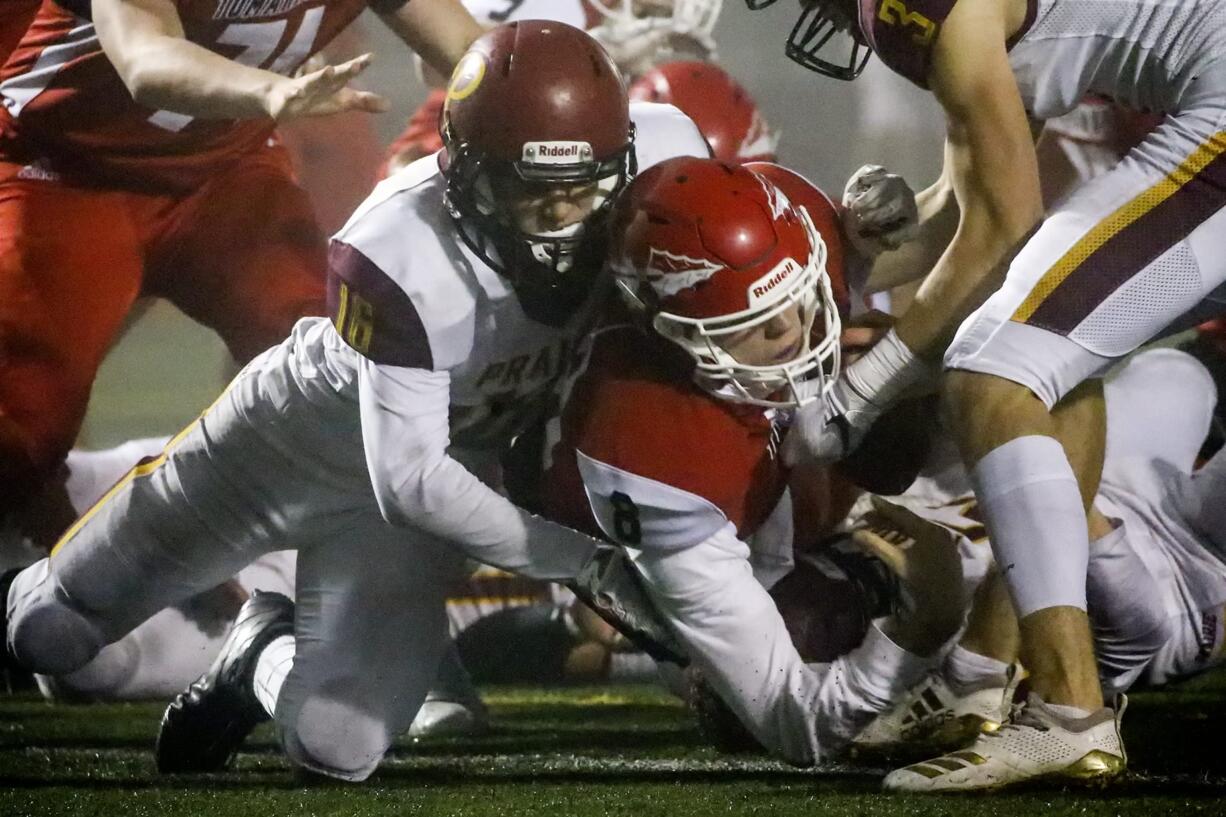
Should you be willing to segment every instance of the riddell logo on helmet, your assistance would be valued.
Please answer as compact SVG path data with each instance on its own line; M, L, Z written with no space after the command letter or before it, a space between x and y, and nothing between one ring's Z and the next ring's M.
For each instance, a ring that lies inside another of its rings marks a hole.
M799 266L793 259L787 258L773 270L752 283L747 290L748 299L751 306L766 298L774 289L784 283L795 273L799 271Z
M538 164L576 164L592 161L592 150L589 142L573 141L543 141L524 143L522 158L524 162Z

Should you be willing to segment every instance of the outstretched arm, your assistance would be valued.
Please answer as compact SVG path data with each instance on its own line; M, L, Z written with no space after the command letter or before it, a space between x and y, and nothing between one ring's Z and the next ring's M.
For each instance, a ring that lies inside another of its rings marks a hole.
M946 19L934 50L929 82L947 115L948 130L943 181L949 188L932 192L954 199L931 199L931 230L949 229L956 202L957 227L910 306L890 332L871 350L845 369L831 392L827 417L817 405L799 413L784 452L791 461L813 458L823 462L841 458L857 446L879 415L911 386L929 377L961 322L1000 285L1010 259L1042 217L1042 203L1031 129L1005 48L1012 21L1006 21L1006 5L995 0L961 0ZM940 244L925 242L916 251L930 253Z
M558 580L574 578L594 554L599 541L524 511L483 483L447 453L449 434L450 379L447 372L376 364L362 357L359 372L359 395L363 443L376 500L386 520L394 524L413 526L455 543L466 555L481 562L536 578Z
M234 61L186 39L182 21L173 0L92 0L91 10L100 45L135 101L151 108L162 109L186 116L213 119L245 119L269 117L279 120L357 110L375 112L386 110L387 102L377 95L348 88L348 83L369 65L370 54L293 79L276 71L290 72L297 64L277 65L276 43L235 42L249 47ZM260 57L258 64L242 64L245 55L250 62Z

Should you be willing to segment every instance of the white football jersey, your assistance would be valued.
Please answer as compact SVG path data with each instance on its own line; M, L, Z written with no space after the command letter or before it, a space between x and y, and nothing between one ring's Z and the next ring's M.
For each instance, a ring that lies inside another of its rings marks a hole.
M593 298L562 327L548 326L528 318L507 280L478 257L462 240L444 206L445 179L438 167L438 155L431 155L409 165L380 183L334 238L332 254L334 272L341 255L342 274L353 278L336 284L356 292L373 312L375 324L367 356L379 364L447 371L451 378L450 431L453 447L487 449L506 443L538 409L555 381L577 363L577 344L590 327L597 298ZM707 147L693 122L673 106L633 102L629 110L636 128L635 153L640 170L677 155L707 156ZM356 353L334 343L329 358L340 367L350 367Z
M1026 109L1038 119L1048 119L1070 111L1088 94L1103 96L1132 109L1165 112L1179 110L1205 70L1226 48L1226 6L1215 0L1030 0L1026 20L1011 46L1009 57ZM945 0L862 0L861 22L874 50L888 66L920 85L926 85L932 46L939 36L939 27L955 5Z

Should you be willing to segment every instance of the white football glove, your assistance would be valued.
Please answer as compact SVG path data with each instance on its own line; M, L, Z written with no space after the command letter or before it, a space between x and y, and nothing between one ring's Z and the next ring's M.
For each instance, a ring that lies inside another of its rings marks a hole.
M886 251L897 249L903 244L915 238L918 231L918 212L914 192L903 177L888 172L885 168L875 165L865 165L855 172L846 183L843 198L842 226L849 241L860 255L872 257Z
M784 460L790 467L811 459L826 463L842 459L859 445L875 421L904 390L929 376L930 366L910 350L892 329L862 356L844 369L823 400L813 401L797 410L783 448Z

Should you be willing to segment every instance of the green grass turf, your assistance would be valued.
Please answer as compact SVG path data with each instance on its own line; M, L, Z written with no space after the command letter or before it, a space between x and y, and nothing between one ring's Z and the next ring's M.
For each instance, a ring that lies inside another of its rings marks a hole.
M723 757L702 745L684 709L664 694L649 688L543 690L503 687L487 691L495 725L492 733L482 738L398 743L371 781L356 785L303 782L282 759L267 725L255 734L231 771L218 775L161 777L154 771L151 750L161 705L47 705L31 694L0 696L0 815L103 815L111 817L169 814L256 817L326 815L533 815L537 817L635 817L742 814L797 815L1101 815L1226 814L1226 754L1220 737L1226 709L1226 672L1172 690L1135 695L1125 723L1134 769L1127 781L1106 791L1039 789L1004 795L925 798L886 796L877 791L882 770L833 765L813 770L795 769L760 756Z

